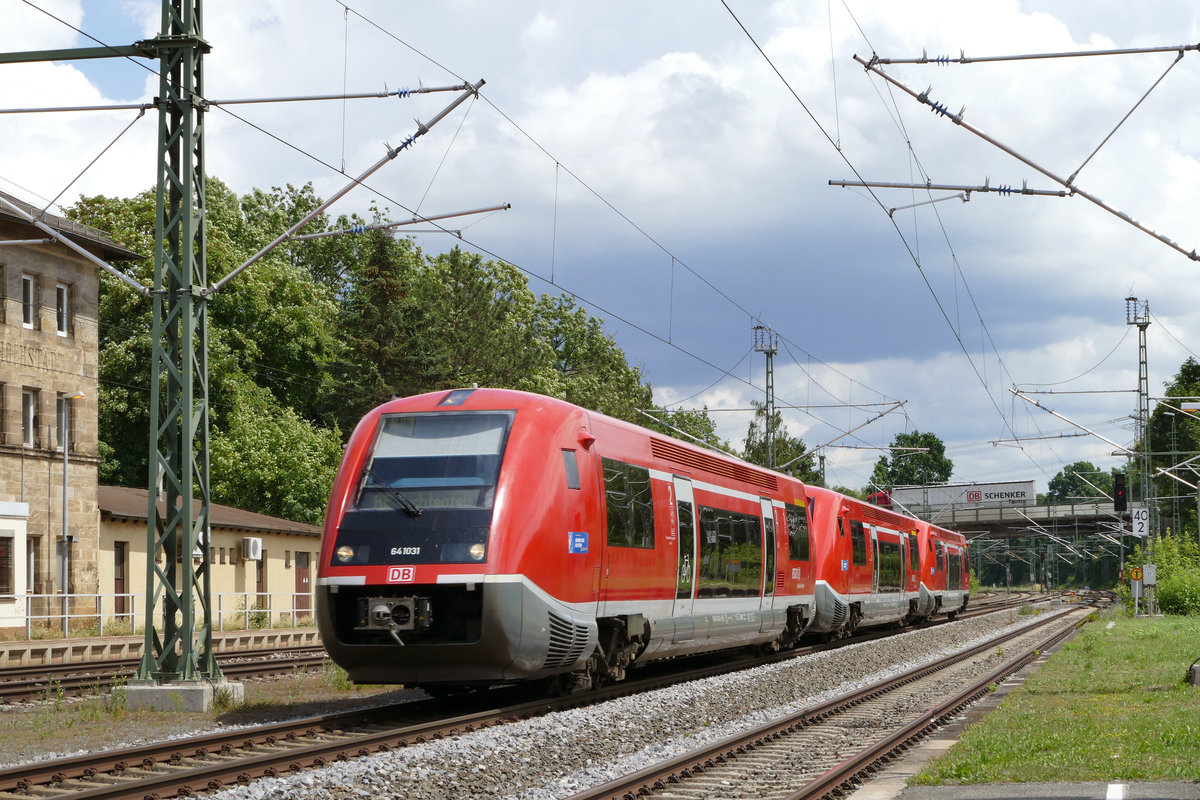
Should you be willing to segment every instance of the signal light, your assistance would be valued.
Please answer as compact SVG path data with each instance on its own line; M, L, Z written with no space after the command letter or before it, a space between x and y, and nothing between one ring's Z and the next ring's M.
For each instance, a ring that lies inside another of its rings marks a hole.
M1127 510L1126 477L1123 473L1114 475L1114 511L1123 511Z

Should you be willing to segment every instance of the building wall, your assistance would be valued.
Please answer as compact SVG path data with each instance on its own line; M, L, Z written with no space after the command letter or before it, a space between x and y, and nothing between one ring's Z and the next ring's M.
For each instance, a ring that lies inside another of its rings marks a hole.
M0 553L7 557L8 563L0 562L0 570L4 570L3 580L0 584L0 631L20 629L25 626L25 606L26 580L23 565L27 563L26 540L26 521L28 513L28 504L0 501L0 541Z
M98 588L96 556L99 537L99 514L97 504L97 426L98 356L97 301L99 282L96 267L63 247L55 245L0 245L0 501L28 503L27 536L35 571L27 588L34 595L61 591L57 560L63 533L63 460L57 420L57 398L82 391L84 398L71 401L68 474L67 533L75 541L70 547L70 592L92 594ZM37 423L31 447L23 442L23 391L36 390ZM35 317L31 328L23 323L22 276L33 277L35 288ZM58 332L56 286L66 285L69 311L65 335ZM0 240L28 239L30 228L0 221Z
M226 627L241 624L233 619L237 611L258 606L279 613L292 612L297 588L297 562L304 559L299 554L308 554L309 574L307 609L312 609L311 591L315 581L316 563L319 547L319 535L295 533L252 531L214 526L212 530L211 581L213 613L220 611L226 618ZM117 543L125 542L126 592L138 595L135 604L140 628L145 609L147 529L146 520L116 520L105 516L100 525L98 576L101 595L115 595L115 584ZM243 540L249 537L261 539L266 583L264 596L260 599L257 590L257 571L259 562L242 557ZM106 596L103 600L106 619L113 608L114 598ZM298 605L301 610L307 606L302 599Z

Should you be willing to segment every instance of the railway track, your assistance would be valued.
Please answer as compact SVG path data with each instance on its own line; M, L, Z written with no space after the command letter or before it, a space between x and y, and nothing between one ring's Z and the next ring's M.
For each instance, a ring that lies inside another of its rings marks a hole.
M129 680L137 670L139 658L99 660L64 664L0 668L0 704L55 699L61 697L106 692L118 684ZM224 675L234 680L288 673L298 670L319 669L327 660L323 652L310 646L301 646L257 651L243 651L217 656ZM981 601L960 614L961 619L1003 608L1020 606L1038 598L1032 593L1018 592L1007 595L996 593L985 594ZM878 633L868 632L864 636L874 638Z
M133 677L139 664L139 658L101 660L64 664L0 668L0 703L26 702L107 691ZM232 679L250 678L319 668L328 660L323 651L310 646L254 651L242 651L217 656L222 673Z
M691 800L726 795L803 800L839 797L859 787L863 780L1004 679L1071 634L1091 610L1075 609L1011 634L826 702L769 722L754 729L655 766L572 796L569 800L653 800ZM996 660L997 645L1011 643L1020 643L1016 653ZM1000 660L998 667L986 662Z
M561 699L531 698L527 689L496 690L393 705L219 733L0 770L0 798L38 796L81 798L141 798L207 791L260 778L292 773L330 763L447 737L495 725L647 691L680 682L763 664L762 659L727 659L682 673L677 668L596 692ZM863 641L853 639L834 644L821 644L774 656L774 661Z

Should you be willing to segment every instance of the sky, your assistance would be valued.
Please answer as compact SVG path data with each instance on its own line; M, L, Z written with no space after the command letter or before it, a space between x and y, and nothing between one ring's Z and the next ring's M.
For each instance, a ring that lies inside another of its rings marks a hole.
M1200 8L1191 2L854 0L776 2L672 0L648 3L448 2L418 4L376 0L204 0L204 95L217 104L205 115L207 172L239 192L312 182L319 196L330 197L451 104L457 92L395 93L485 80L481 89L329 210L369 218L376 207L396 221L511 204L511 209L442 221L443 231L415 234L427 253L461 247L521 268L535 293L569 294L599 318L652 386L657 404L710 410L721 436L740 446L754 402L766 399L766 356L755 348L756 324L777 335L773 388L789 434L822 449L829 484L861 488L896 433L932 430L946 443L956 482L1036 481L1039 492L1064 465L1086 459L1104 469L1126 463L1116 447L1134 442L1139 330L1127 320L1127 296L1148 304L1149 394L1157 398L1188 356L1200 323L1194 250L1200 247L1200 117L1194 105L1200 58L1197 51L986 61L985 57L1195 46ZM129 196L154 187L157 118L133 108L158 94L157 65L144 59L0 65L0 110L97 106L99 111L0 113L0 189L35 203L71 204L81 195ZM0 52L131 44L158 34L161 5L139 0L0 0ZM873 54L885 61L967 57L972 64L884 63L876 68L945 109L942 115L862 66ZM1072 176L1079 193L1064 197L963 191L988 185L1056 191ZM386 93L369 99L219 105L220 101ZM1106 439L1091 436L1011 393L1013 388ZM1177 244L1177 249L1136 228L1089 196ZM844 187L831 180L902 184L901 188ZM963 189L906 188L928 183Z

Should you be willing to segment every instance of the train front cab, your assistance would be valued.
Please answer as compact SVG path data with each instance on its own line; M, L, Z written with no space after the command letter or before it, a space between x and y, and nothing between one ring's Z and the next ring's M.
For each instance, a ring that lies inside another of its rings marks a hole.
M492 684L547 676L582 665L597 644L596 613L602 555L593 533L600 528L601 508L594 488L600 483L586 411L562 402L520 392L458 390L396 400L367 415L352 436L334 488L326 523L318 585L318 620L325 649L358 682L423 684Z
M952 619L968 606L970 589L969 563L966 540L961 534L920 520L917 533L921 562L921 576L918 617L927 618L944 614Z

